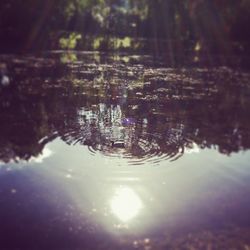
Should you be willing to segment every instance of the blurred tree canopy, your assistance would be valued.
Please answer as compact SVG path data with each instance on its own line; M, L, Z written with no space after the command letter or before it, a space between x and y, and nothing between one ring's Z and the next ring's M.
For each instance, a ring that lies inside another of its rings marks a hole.
M117 37L121 38L128 37L136 39L141 38L174 40L178 41L177 46L184 46L187 41L212 42L216 41L219 45L224 46L224 41L249 41L250 37L250 30L248 26L250 22L250 0L142 0L138 1L134 0L1 0L0 5L0 51L54 48L58 47L60 38L68 39L70 32L80 33L83 42L88 37L100 36L107 39L111 37ZM75 41L70 41L72 45Z

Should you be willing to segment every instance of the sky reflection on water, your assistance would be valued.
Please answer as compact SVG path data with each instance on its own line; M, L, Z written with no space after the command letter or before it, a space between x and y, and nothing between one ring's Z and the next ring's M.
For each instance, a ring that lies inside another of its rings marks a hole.
M163 161L156 167L149 163L142 166L130 166L126 164L119 166L112 160L104 160L101 154L93 156L89 153L88 149L78 145L69 148L65 143L60 140L56 140L44 148L53 153L42 162L10 164L10 170L6 172L2 168L2 178L10 171L16 175L21 171L28 174L32 178L43 180L48 186L55 185L59 188L61 195L70 198L72 207L85 216L90 217L94 224L113 233L148 233L159 230L161 227L166 228L190 227L199 228L200 224L208 223L213 226L212 218L223 224L237 211L243 213L250 204L248 203L243 207L239 204L246 203L246 197L241 195L248 191L250 152L232 155L231 157L219 154L216 150L204 150L199 153L185 155L177 161L171 163ZM238 218L234 216L230 219L239 223ZM53 194L47 193L48 199L53 198ZM15 165L23 167L19 170L15 170ZM18 187L12 185L12 189L18 190Z

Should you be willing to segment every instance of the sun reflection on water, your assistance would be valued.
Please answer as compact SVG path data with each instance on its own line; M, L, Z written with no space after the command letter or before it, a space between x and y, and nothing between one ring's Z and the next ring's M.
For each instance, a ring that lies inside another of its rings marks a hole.
M124 186L120 186L120 187L116 189L115 193L110 202L110 206L112 214L116 216L119 220L123 222L123 223L131 221L134 218L140 213L143 207L143 204L141 199L134 190L129 187Z

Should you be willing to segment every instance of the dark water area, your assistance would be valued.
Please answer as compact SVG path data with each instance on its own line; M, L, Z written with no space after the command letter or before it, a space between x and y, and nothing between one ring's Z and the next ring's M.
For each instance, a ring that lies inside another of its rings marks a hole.
M224 57L204 58L193 57L193 64L187 63L173 65L168 61L146 55L54 51L36 55L0 55L1 84L0 89L0 249L209 249L250 249L250 201L249 197L250 183L250 73L246 64L247 58L228 58Z

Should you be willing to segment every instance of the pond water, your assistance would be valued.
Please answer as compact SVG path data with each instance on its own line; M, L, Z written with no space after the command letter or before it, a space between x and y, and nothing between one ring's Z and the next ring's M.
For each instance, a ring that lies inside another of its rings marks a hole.
M0 120L0 241L1 249L186 249L250 249L250 163L250 71L236 63L231 67L216 63L204 63L172 67L159 58L142 55L56 52L33 55L1 55Z

